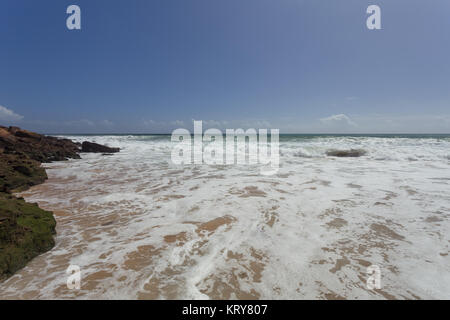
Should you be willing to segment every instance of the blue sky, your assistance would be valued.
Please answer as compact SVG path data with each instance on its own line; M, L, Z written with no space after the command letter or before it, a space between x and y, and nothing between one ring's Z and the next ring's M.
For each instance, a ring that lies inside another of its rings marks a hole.
M117 0L113 1L93 0L2 0L0 4L0 125L15 125L45 133L165 133L179 127L192 128L192 119L203 120L206 127L231 128L278 128L285 133L360 132L450 133L450 2L446 0L340 0ZM382 30L367 30L366 25L366 9L371 3L381 6ZM82 29L70 31L66 27L66 9L71 3L81 7Z

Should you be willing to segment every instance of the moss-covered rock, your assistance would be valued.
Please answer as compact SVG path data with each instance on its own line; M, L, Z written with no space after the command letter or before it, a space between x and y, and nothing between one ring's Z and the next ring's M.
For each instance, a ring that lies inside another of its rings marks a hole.
M40 209L37 205L25 202L22 198L18 198L6 193L0 193L0 280L1 280L11 275L16 271L25 266L27 262L36 256L50 249L54 246L54 238L56 222L51 212Z
M56 221L53 217L52 213L41 209L35 204L26 203L23 199L14 197L11 193L26 190L31 186L43 183L47 178L45 169L41 167L41 162L48 162L64 160L71 158L80 159L81 144L65 139L42 135L15 127L8 127L0 126L0 281L11 275L16 271L26 265L27 262L39 254L49 250L54 246L53 236L55 232ZM89 152L118 152L119 148L110 148L95 144Z
M48 178L44 168L41 167L39 162L31 159L25 155L0 154L0 192L11 192L24 190L34 185L42 183Z
M38 161L31 159L27 154L19 153L11 154L0 153L0 280L6 278L11 275L16 271L25 266L27 262L39 254L51 249L54 245L53 234L54 236L56 222L51 212L40 209L36 204L25 203L24 199L15 197L10 193L27 189L31 186L39 184L45 181L47 177L45 170Z

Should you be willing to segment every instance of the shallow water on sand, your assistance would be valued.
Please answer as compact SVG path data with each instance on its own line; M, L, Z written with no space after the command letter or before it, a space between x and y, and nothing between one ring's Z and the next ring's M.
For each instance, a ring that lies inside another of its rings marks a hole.
M161 299L254 299L337 299L342 298L359 299L450 298L450 139L439 137L396 138L392 137L281 137L280 169L276 175L262 176L258 168L250 166L176 166L170 163L171 144L168 136L75 136L69 138L80 141L89 140L123 148L120 153L109 156L82 154L83 159L45 165L50 180L23 193L27 201L38 202L42 208L54 211L57 222L56 247L36 258L13 276L0 284L0 298ZM68 290L66 268L72 264L81 267L81 290ZM338 158L325 156L328 149L366 149L367 154L358 158ZM377 264L381 271L381 289L367 290L367 268Z

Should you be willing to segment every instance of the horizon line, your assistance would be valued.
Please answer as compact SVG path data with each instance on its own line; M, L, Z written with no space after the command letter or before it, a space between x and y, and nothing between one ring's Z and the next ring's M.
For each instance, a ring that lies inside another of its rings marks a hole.
M279 133L279 135L450 135L450 131L449 133L398 133L386 132L384 133ZM113 133L41 133L47 135L80 135L80 136L85 135L170 135L173 133L141 133L119 132ZM227 135L224 132L223 135ZM201 133L204 134L204 132ZM190 134L193 135L193 133Z

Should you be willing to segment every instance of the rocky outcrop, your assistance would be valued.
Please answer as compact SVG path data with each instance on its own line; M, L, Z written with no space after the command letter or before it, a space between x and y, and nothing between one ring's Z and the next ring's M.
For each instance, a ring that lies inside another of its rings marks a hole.
M56 222L52 213L39 208L37 204L32 204L25 202L22 198L18 198L6 193L0 193L0 280L4 279L26 265L27 262L36 256L52 248L55 243L53 237L55 230Z
M19 156L15 154L0 154L0 192L10 193L16 191L20 191L26 189L31 186L42 183L47 179L46 171L40 166L40 162L33 160L26 156Z
M92 153L92 152L97 153L105 153L103 154L116 153L120 151L120 149L118 148L113 148L98 144L85 141L85 142L82 143L81 152Z
M35 204L26 203L24 199L15 197L11 193L25 190L31 186L42 183L47 179L47 175L40 163L64 160L71 158L78 159L81 151L81 145L70 140L42 135L15 127L0 127L0 281L11 275L36 256L54 247L55 220L52 213L41 209ZM99 152L103 153L118 152L118 148L111 148L94 143L95 146L88 152Z
M41 162L46 162L66 160L69 158L81 158L78 154L80 151L80 145L68 139L62 139L54 137L42 135L15 127L10 127L8 128L0 126L0 153L11 154L15 154L21 157L26 156L33 160Z
M333 150L328 150L326 153L327 156L342 157L359 157L365 155L367 152L365 150L361 149L339 150Z

